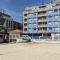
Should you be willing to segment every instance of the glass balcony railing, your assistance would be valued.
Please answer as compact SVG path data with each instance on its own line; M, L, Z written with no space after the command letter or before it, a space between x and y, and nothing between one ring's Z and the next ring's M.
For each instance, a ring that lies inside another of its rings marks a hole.
M59 33L60 31L60 30L47 30L48 32L53 33Z
M52 13L47 12L48 17L49 16L60 15L60 13L58 12L50 12Z
M57 24L47 24L47 27L60 27L60 23L59 25Z
M50 21L60 21L60 18L47 18L48 23Z

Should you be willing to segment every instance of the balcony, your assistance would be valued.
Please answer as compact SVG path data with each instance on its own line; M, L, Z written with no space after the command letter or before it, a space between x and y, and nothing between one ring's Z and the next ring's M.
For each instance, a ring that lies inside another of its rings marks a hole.
M23 16L24 20L26 18L27 20L28 17L27 16Z
M47 11L47 8L42 8L40 9L39 7L38 11Z
M28 33L28 31L23 31L23 33Z
M47 14L45 13L41 14L38 14L38 18L39 17L47 16Z
M37 33L39 31L37 29L33 30L35 29L28 29L28 33Z
M37 26L39 27L47 27L47 24L41 24L39 25Z
M23 23L28 23L28 21L27 20L23 20Z
M47 33L47 30L42 30L42 33Z
M24 26L22 27L27 28L29 27L24 25Z
M47 33L47 30L39 30L38 33Z
M42 30L38 30L38 33L42 33Z
M60 23L59 25L57 24L48 24L47 27L60 27Z
M24 11L23 14L28 14L28 11Z
M22 22L25 23L29 23L26 21Z
M52 9L59 9L60 7L60 5L55 5L55 7L54 5Z
M58 33L58 30L48 30L49 33ZM60 31L59 30L59 32L60 32Z
M54 17L50 18L47 18L47 22L56 22L54 21L59 22L60 22L60 16L59 18L55 18Z
M47 20L43 19L45 20L38 20L38 22L47 22Z
M51 13L47 12L48 17L49 16L51 16L56 15L54 16L59 15L60 15L60 13L58 12L56 12L52 11Z
M31 10L26 10L22 13L25 14L31 13L36 12L37 12L37 9L34 10L34 12L31 8Z
M50 33L56 33L60 32L60 28L59 30L53 29L49 30L51 29L46 30Z

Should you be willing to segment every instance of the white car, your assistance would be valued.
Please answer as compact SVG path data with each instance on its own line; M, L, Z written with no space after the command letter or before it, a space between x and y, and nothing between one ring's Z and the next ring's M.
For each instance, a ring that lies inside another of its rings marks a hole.
M24 40L28 42L31 42L31 37L27 35L23 35L22 38Z

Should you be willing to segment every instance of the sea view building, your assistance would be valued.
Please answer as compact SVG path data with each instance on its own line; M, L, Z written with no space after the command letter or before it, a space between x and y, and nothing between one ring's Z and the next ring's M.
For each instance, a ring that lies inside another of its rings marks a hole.
M60 32L60 2L55 2L53 3L45 4L38 6L26 7L23 13L23 34L31 36L33 38L39 38L40 36L45 37L54 38L52 39L57 38L55 39L59 38Z

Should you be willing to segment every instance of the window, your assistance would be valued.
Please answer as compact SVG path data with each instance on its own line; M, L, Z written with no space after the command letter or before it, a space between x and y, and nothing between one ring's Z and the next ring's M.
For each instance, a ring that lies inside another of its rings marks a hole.
M59 30L59 28L55 28L54 30Z
M59 24L59 22L55 22L55 24Z
M27 17L30 18L35 18L36 17L36 13L29 13Z
M43 23L39 22L38 21L38 25L41 25Z
M26 17L24 20L25 21L27 21Z
M15 38L15 35L13 35L13 38Z
M43 6L39 6L39 8L45 8L47 6L41 5Z
M38 30L42 30L42 28L38 28Z
M38 12L38 14L43 14L47 12L45 11L40 11L42 12Z
M60 4L58 3L52 6L55 7L60 6Z
M58 10L59 9L55 9L54 12L57 12Z
M33 29L36 30L36 28Z
M60 12L60 7L59 10Z
M27 26L27 23L24 23L24 26Z
M52 30L52 27L50 27L49 30Z
M56 4L56 6L60 6L60 4Z
M44 16L39 17L37 18L39 19L43 20L41 19L46 19L48 17Z
M45 27L43 27L43 30L47 30L47 28Z
M17 37L19 37L18 33L16 36Z
M46 16L44 16L41 18L46 19Z
M55 16L55 18L59 18L59 16Z
M43 24L47 24L47 22L43 22Z
M24 28L24 31L27 31L27 28Z
M10 40L12 37L12 35L10 35Z
M52 24L50 21L48 24Z
M48 16L48 18L52 18L52 16Z
M51 13L53 12L53 10L49 10L46 12Z
M38 19L42 19L42 17L38 17Z
M41 12L38 12L39 15Z
M24 16L27 16L27 14L24 14Z

